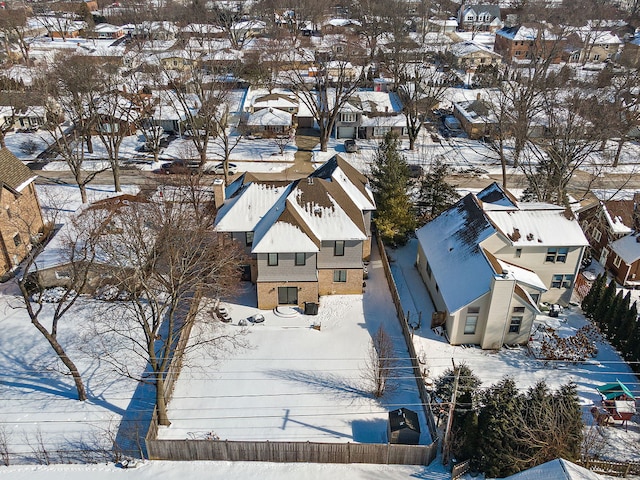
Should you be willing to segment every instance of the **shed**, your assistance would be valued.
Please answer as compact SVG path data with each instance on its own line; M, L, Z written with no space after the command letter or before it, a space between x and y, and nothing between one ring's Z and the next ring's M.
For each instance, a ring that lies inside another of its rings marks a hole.
M388 431L388 442L394 444L402 444L415 445L419 444L420 434L420 428L419 419L417 413L411 410L404 408L399 409L389 412Z

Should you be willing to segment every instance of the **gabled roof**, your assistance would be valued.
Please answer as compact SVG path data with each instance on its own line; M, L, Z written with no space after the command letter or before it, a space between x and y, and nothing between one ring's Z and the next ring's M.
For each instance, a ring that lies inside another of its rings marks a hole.
M266 108L250 114L246 122L248 126L292 126L292 114L284 111L272 108Z
M363 211L370 210L375 210L375 204L372 191L370 190L368 178L337 154L310 175L312 177L321 178L337 182L345 191L350 197L353 202Z
M603 480L603 477L598 474L564 459L556 459L510 476L505 478L505 480L546 480L550 479L559 480Z
M426 256L448 311L453 313L490 291L494 270L480 247L480 243L497 232L495 227L487 220L474 194L469 194L416 232L419 243Z
M500 7L497 5L470 5L463 9L463 14L469 13L468 12L472 11L477 14L484 13L489 13L493 17L500 18ZM464 16L463 19L464 21Z
M16 157L7 147L0 149L0 184L15 193L19 193L28 185L35 180L37 176Z
M630 265L639 260L640 260L640 234L631 234L623 237L610 243L610 247L622 260L626 264Z
M604 215L610 229L617 234L626 234L631 233L636 226L636 219L633 217L638 204L638 199L628 200L611 200L602 202L602 207Z

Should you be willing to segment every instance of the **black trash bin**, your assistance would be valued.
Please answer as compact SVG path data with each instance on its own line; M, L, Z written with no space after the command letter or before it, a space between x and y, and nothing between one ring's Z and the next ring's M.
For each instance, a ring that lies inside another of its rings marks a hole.
M317 315L318 313L318 303L314 302L305 302L305 306L304 313L306 315Z

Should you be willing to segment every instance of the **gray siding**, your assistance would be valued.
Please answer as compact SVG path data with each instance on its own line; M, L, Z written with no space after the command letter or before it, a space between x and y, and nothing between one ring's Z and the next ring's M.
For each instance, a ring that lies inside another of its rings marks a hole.
M344 256L334 256L334 241L323 241L318 256L318 268L326 269L327 268L338 268L342 269L353 268L362 268L363 246L363 242L358 240L345 241Z
M268 254L257 254L258 282L277 281L284 281L288 282L301 281L317 281L316 258L316 254L312 253L306 253L306 264L302 266L295 265L295 253L278 253L278 266L268 266Z

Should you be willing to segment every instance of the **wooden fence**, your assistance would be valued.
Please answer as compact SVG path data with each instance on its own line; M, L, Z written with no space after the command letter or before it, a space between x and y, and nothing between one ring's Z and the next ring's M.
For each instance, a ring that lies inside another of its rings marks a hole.
M408 348L414 375L432 441L430 445L407 445L372 443L325 443L303 442L259 442L199 439L165 440L158 440L158 426L155 414L145 440L148 457L153 460L216 460L270 462L348 463L361 463L415 465L429 465L436 457L438 446L438 434L431 409L431 397L425 388L412 339L389 264L383 243L378 239L378 246L385 274L402 329L403 335ZM173 384L179 373L182 360L177 354L174 359L177 367L170 369L171 377L167 374L167 392L173 392Z
M167 459L181 461L211 460L228 461L296 462L319 463L356 463L428 465L435 457L438 444L424 445L375 444L353 443L316 443L312 442L224 441L200 439L190 440L149 440L147 447L151 459Z
M376 235L377 243L385 274L394 304L396 308L397 316L400 322L403 334L411 360L415 379L426 419L428 428L433 442L437 444L438 438L438 434L431 405L432 401L430 393L427 390L423 380L422 373L413 341L412 335L408 323L408 319L405 315L400 298L391 270L388 258L382 240Z
M584 458L575 463L599 474L609 475L607 476L626 477L629 475L640 475L640 462L619 462L599 460Z

